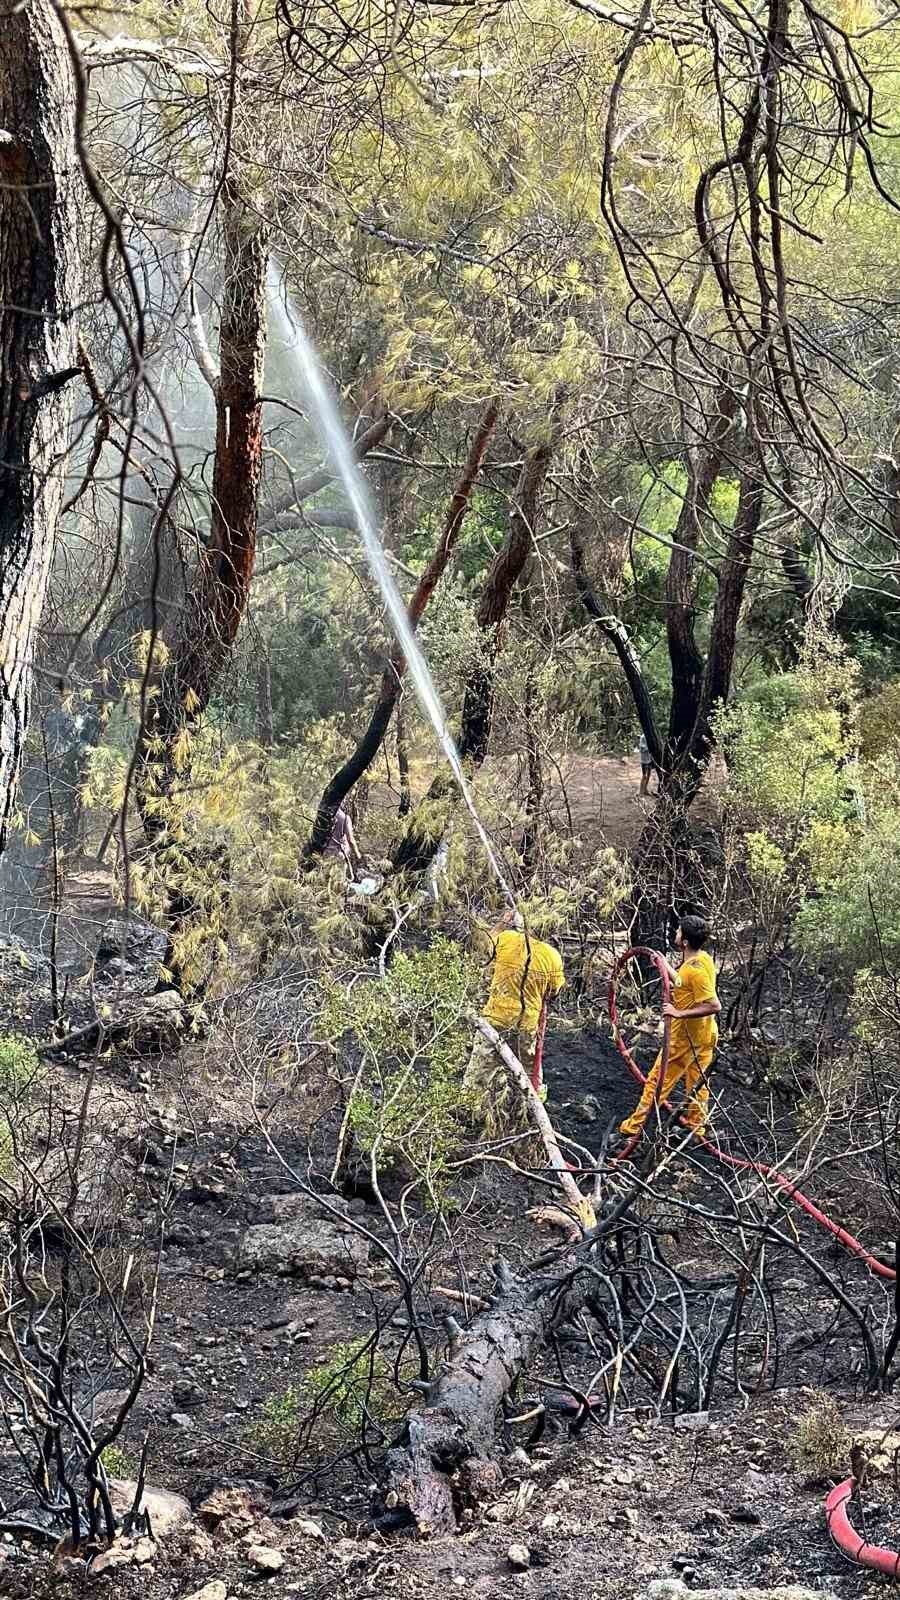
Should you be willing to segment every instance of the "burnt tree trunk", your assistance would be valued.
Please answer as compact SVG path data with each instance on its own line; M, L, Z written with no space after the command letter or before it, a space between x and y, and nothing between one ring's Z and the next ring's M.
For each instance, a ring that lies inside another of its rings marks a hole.
M210 531L188 597L184 627L150 697L143 729L138 794L145 834L167 892L169 945L165 963L180 990L185 986L177 954L177 937L200 911L192 885L191 856L182 846L176 871L165 847L177 790L189 776L190 759L184 744L209 702L229 658L248 603L256 549L258 505L262 455L261 387L266 337L267 234L256 209L244 202L237 181L229 175L222 186L225 284L220 334L221 371L216 390L216 433Z
M81 298L82 190L75 139L76 87L64 33L49 0L31 0L31 4L5 8L0 35L0 852L5 847L29 715L29 696L36 634L44 602L62 501L71 412L69 381L79 372L74 316Z
M579 532L570 533L575 584L585 610L615 649L651 754L661 773L660 802L643 830L636 850L635 873L638 890L633 907L632 942L665 949L671 915L690 900L691 879L687 814L709 760L713 742L713 720L717 707L725 703L730 690L740 612L763 507L763 474L753 446L748 443L742 460L738 511L720 564L708 653L705 661L695 640L695 565L702 518L708 511L715 482L723 468L737 410L737 398L732 388L722 387L709 429L709 439L699 460L689 466L689 481L673 541L666 588L666 624L673 695L667 740L662 741L640 664L623 624L600 605L589 582Z
M671 668L672 695L667 744L661 777L664 788L680 781L681 768L693 765L690 754L701 698L704 662L695 640L696 555L701 529L701 518L707 514L714 485L725 463L726 447L737 410L737 396L733 386L723 384L713 416L709 420L709 437L698 461L688 460L688 481L673 540L665 591L666 634Z
M713 744L712 720L717 709L726 703L731 685L739 620L750 566L761 521L763 505L763 479L756 462L748 459L742 473L735 523L730 535L720 576L714 608L698 716L692 744L692 763L699 773L706 766Z
M725 704L730 691L740 613L763 508L763 479L758 463L749 450L742 466L737 514L720 568L708 649L698 693L698 703L676 783L667 784L654 816L649 819L638 845L636 878L640 886L634 942L664 949L668 941L668 924L695 904L695 868L691 851L687 813L698 789L714 745L713 719L718 708Z
M481 659L471 669L465 687L458 749L461 760L472 770L481 766L487 753L493 717L496 661L502 644L503 626L512 596L533 550L533 535L539 500L552 455L553 439L535 446L525 457L510 514L507 534L487 573L476 619L484 641ZM415 811L394 855L394 866L399 870L419 872L427 869L441 843L448 821L447 799L453 783L443 771L434 780L422 805Z
M378 696L367 727L349 758L332 778L323 793L305 854L319 854L327 845L336 811L369 766L383 743L400 691L407 663L401 649L395 646L385 666ZM425 571L419 580L406 608L410 627L415 631L433 593L446 568L462 528L474 486L497 421L499 406L497 399L490 399L473 438L466 463L451 500L441 536Z
M186 624L161 686L158 732L167 740L181 732L187 717L205 710L232 650L248 601L256 549L258 505L262 456L261 387L266 338L265 296L267 264L267 237L255 210L243 203L236 183L229 178L223 187L225 292L220 333L221 372L216 393L216 431L210 533L189 595Z

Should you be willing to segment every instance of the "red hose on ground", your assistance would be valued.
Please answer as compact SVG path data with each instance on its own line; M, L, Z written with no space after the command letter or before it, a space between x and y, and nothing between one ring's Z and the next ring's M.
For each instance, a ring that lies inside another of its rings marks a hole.
M825 1503L826 1524L829 1534L841 1552L851 1560L888 1576L897 1581L900 1576L900 1553L887 1548L871 1545L856 1532L849 1519L846 1509L853 1495L856 1486L854 1478L849 1478L830 1491Z
M766 1164L731 1155L702 1135L696 1135L697 1143L719 1161L737 1171L752 1171L767 1179L787 1193L794 1203L837 1240L850 1253L858 1257L873 1274L894 1281L897 1271L878 1260L852 1234L830 1218L788 1178ZM636 957L644 957L654 964L662 980L664 1001L670 993L668 973L664 960L658 952L645 947L631 947L615 963L610 977L608 995L609 1013L615 1040L629 1070L638 1083L645 1084L646 1078L621 1038L616 1000L616 992L619 975L626 964ZM624 1159L638 1141L636 1137L622 1151L619 1158ZM663 1107L674 1114L674 1107L668 1101L659 1101ZM668 1031L664 1040L664 1053L668 1054ZM685 1118L678 1117L683 1126L688 1126Z

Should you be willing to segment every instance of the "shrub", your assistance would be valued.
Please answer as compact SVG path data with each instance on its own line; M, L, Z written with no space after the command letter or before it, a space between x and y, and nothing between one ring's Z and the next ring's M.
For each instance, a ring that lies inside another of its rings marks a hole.
M856 825L812 829L806 843L813 890L800 910L795 927L800 945L811 954L846 973L887 962L893 968L900 960L900 776L880 767L864 773L864 816Z
M336 984L327 991L324 1021L326 1035L333 1040L350 1032L363 1056L349 1104L349 1119L361 1149L384 1166L405 1162L433 1196L441 1190L450 1157L460 1134L459 1117L464 1108L461 1087L462 1075L471 1045L471 1030L465 1019L466 1008L477 992L479 973L476 963L448 938L436 938L425 952L396 956L383 981L355 984L349 992Z
M23 1101L31 1092L41 1073L40 1061L35 1050L29 1041L18 1035L0 1035L0 1174L9 1170L14 1142L14 1130Z
M113 1479L128 1479L131 1475L131 1461L125 1451L115 1445L110 1445L101 1452L101 1461L108 1478Z
M840 1410L833 1398L828 1393L812 1391L810 1407L798 1418L788 1449L796 1469L818 1477L826 1476L846 1466L852 1436L843 1421Z
M392 1380L392 1368L373 1348L371 1339L363 1338L335 1345L330 1359L311 1368L299 1384L293 1384L264 1401L259 1418L247 1431L247 1442L276 1461L285 1462L295 1457L301 1445L311 1446L320 1457L350 1440L357 1440L364 1427L395 1422L404 1405Z
M292 1385L280 1394L269 1396L262 1406L259 1419L247 1429L248 1443L270 1457L280 1460L288 1459L295 1450L300 1423L302 1394L300 1389Z
M895 680L863 702L860 712L860 752L865 759L875 761L885 753L897 753L900 748L900 680Z

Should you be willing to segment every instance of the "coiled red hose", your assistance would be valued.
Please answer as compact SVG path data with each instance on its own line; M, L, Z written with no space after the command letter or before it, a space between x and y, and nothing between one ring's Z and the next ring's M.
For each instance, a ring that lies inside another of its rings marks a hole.
M734 1170L755 1172L788 1194L794 1204L834 1237L848 1252L858 1257L873 1274L892 1281L896 1281L896 1271L873 1256L856 1237L828 1216L801 1191L794 1182L768 1165L732 1155L702 1135L696 1135L697 1142L706 1152ZM624 967L634 958L643 957L652 962L661 978L664 1002L669 1000L670 988L667 966L660 953L646 947L632 947L623 953L614 964L609 982L608 997L609 1013L615 1040L630 1072L639 1084L645 1085L646 1078L621 1037L616 999L618 979ZM658 1078L661 1088L669 1049L669 1029L667 1025L664 1031L662 1070ZM636 1135L620 1153L619 1159L624 1159L632 1150L641 1135ZM670 1102L659 1100L661 1105L674 1114L674 1108ZM684 1126L688 1126L685 1118L680 1116L679 1120Z

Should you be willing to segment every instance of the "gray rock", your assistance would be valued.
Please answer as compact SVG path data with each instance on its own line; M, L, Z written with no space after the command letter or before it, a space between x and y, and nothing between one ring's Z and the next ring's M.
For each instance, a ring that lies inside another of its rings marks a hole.
M236 1269L317 1278L332 1288L335 1274L352 1279L368 1264L369 1242L324 1212L312 1198L302 1194L275 1196L273 1203L274 1222L250 1226L239 1241L235 1261ZM346 1215L346 1203L328 1198L332 1209Z
M674 1420L675 1430L684 1431L693 1431L705 1429L709 1426L710 1419L708 1411L699 1411L677 1414Z
M519 1543L513 1543L507 1551L507 1562L514 1571L525 1571L529 1569L531 1564L531 1554L529 1549L526 1545Z
M227 1589L224 1580L217 1579L211 1581L198 1590L187 1596L185 1600L227 1600Z
M186 1408L201 1405L206 1398L206 1394L200 1385L190 1379L183 1379L176 1382L173 1387L173 1401L180 1408Z
M193 1427L193 1423L191 1418L188 1414L175 1411L170 1416L170 1420L173 1425L182 1428L189 1429Z
M752 1505L738 1504L730 1510L729 1515L732 1521L753 1526L761 1524L761 1517L759 1513Z
M146 1486L138 1509L149 1516L154 1541L160 1541L192 1519L191 1507L186 1499L179 1495L163 1489ZM131 1511L137 1490L137 1481L131 1480L111 1479L109 1483L110 1496L113 1509L117 1516L122 1517Z
M95 958L98 963L107 963L118 959L133 964L154 960L161 961L166 950L166 938L164 933L137 917L120 916L111 918L104 926L96 952Z
M272 1548L260 1545L250 1547L247 1553L248 1559L257 1571L264 1574L274 1574L280 1571L285 1563L284 1554Z

